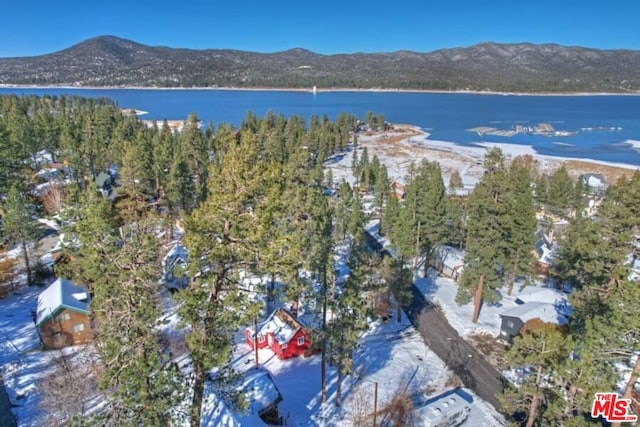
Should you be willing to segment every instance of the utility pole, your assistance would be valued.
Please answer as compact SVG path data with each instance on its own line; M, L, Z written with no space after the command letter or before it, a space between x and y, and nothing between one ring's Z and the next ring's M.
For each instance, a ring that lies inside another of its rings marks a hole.
M258 334L257 321L257 317L254 317L254 338L253 343L254 341L255 359L255 367L257 368L259 367L258 352Z
M374 389L374 404L373 423L373 427L376 427L377 423L377 409L378 389L378 382L375 382Z

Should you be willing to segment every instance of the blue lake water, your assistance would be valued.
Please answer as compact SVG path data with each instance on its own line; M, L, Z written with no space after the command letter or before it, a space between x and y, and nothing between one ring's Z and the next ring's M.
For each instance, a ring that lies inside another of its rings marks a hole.
M270 111L287 116L296 114L307 119L313 115L326 115L333 120L342 111L364 119L366 112L382 113L389 122L414 124L428 130L431 139L449 141L468 146L478 141L531 145L539 154L590 159L640 165L640 96L536 96L417 93L389 92L322 92L318 93L287 91L102 89L24 88L0 88L0 94L72 95L111 98L124 108L134 108L148 112L142 119L183 119L194 111L204 123L229 123L238 125L248 111L252 111L259 117ZM550 123L556 131L578 132L570 136L547 136L519 133L511 137L478 134L467 129L483 126L512 131L517 125L533 127L539 123Z

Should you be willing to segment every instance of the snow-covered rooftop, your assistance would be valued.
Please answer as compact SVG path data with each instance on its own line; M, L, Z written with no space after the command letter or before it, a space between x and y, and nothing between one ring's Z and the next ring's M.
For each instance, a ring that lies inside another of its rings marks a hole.
M529 287L525 287L517 296L516 303L521 304L533 302L538 302L552 304L562 303L568 299L565 293L557 289L553 288L536 286L531 286Z
M465 251L450 246L444 245L439 245L434 248L436 255L444 265L452 269L456 269L464 266Z
M563 325L567 323L567 319L557 311L556 307L552 304L543 302L531 302L522 304L500 314L501 317L513 317L518 318L524 322L537 318L546 323L552 323L560 325Z
M304 328L304 324L292 314L283 308L279 308L272 313L266 321L258 325L258 335L263 336L269 333L273 334L277 341L281 344L287 343L299 329ZM248 330L253 334L253 328L249 327Z
M249 405L249 412L252 414L259 414L266 409L283 399L271 376L264 368L253 368L245 372L242 380L242 384L240 388L244 395Z
M36 325L39 325L51 316L61 307L87 314L89 313L89 306L90 298L86 289L76 285L68 279L59 278L38 295Z

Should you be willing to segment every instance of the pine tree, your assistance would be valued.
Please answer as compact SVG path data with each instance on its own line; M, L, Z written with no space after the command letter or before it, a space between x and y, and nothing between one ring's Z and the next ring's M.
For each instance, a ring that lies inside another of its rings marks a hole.
M192 279L191 285L179 295L180 304L179 313L182 321L191 327L187 339L193 363L193 391L191 409L191 425L199 426L204 391L205 375L208 370L225 365L231 356L234 334L240 326L248 324L257 314L257 307L250 303L241 283L241 274L255 270L259 244L258 223L255 211L264 198L264 165L260 160L253 134L249 131L244 131L239 144L229 144L219 167L210 173L207 185L209 196L185 221L185 244L189 251L190 262L189 269Z
M415 254L415 248L416 234L414 230L415 218L414 208L409 200L399 206L399 211L397 216L394 220L390 238L395 251L393 259L386 268L385 279L396 299L396 314L397 322L401 322L402 305L406 302L409 296L409 289L412 283L411 269L406 267L407 262L412 259Z
M547 202L553 213L560 214L566 213L573 204L574 196L575 193L573 180L571 179L565 166L563 165L550 176L547 192Z
M488 171L469 196L468 205L468 219L465 261L466 263L456 298L457 303L468 303L473 297L474 305L473 322L477 321L483 300L490 302L498 300L498 294L494 291L502 285L500 272L506 264L505 250L506 234L510 205L509 201L507 173L502 152L498 149L492 149L485 158L485 167Z
M329 346L330 358L335 365L338 373L336 396L336 406L342 406L342 384L344 376L350 372L354 352L360 340L360 336L368 327L368 317L372 311L366 297L366 292L371 292L370 284L365 282L365 272L367 267L364 259L366 252L363 239L354 237L351 242L350 254L347 262L350 272L348 277L343 284L331 304L332 318L328 324L326 333Z
M20 192L16 186L12 186L8 191L4 205L4 213L2 225L5 236L10 240L18 244L21 248L22 255L27 275L27 284L32 285L32 269L29 254L28 244L36 238L38 231L33 220L34 209L24 194Z
M79 245L69 248L73 259L66 271L72 280L86 285L93 296L91 306L96 346L103 365L99 380L100 388L109 391L107 406L97 414L98 421L112 423L116 425L170 425L174 410L182 395L182 379L176 368L167 357L159 335L155 330L155 324L161 313L156 304L159 258L158 243L153 231L158 223L151 217L140 218L134 223L117 228L113 211L109 203L93 185L80 197L80 204L73 210L77 220L66 232Z
M559 365L564 361L572 347L571 342L555 324L543 323L538 318L526 323L521 332L520 336L516 337L513 344L505 356L505 360L508 366L524 369L521 381L516 387L507 388L500 397L504 411L508 413L515 413L521 411L527 413L526 427L537 425L537 421L544 416L550 401L557 401L563 399L562 394L557 392L557 386L548 380L556 373Z
M506 283L510 294L516 277L523 276L529 276L533 271L533 263L534 259L529 253L534 244L534 235L537 224L533 199L533 194L531 186L532 180L529 169L516 159L512 164L509 171L509 211L505 241L506 245L505 262L504 266Z
M626 364L632 371L623 389L625 398L630 398L640 373L640 362L636 357L640 344L640 321L636 313L640 310L640 291L637 284L630 280L630 267L627 261L633 249L633 234L639 227L637 198L640 193L640 174L636 173L630 180L622 179L610 188L598 212L599 220L576 218L571 226L566 240L562 241L558 270L577 287L570 298L575 310L571 324L573 334L580 343L579 357L589 359L594 368L592 375L575 378L574 386L580 391L578 398L583 410L587 411L590 396L584 394L596 392L603 387L614 390L621 380L619 365Z
M451 174L449 182L449 187L450 191L456 189L463 188L464 185L458 169L454 169L454 170Z
M321 400L323 404L327 399L326 369L327 363L327 311L334 285L335 276L333 262L332 213L327 200L319 186L315 186L309 199L310 204L307 208L310 215L309 261L309 268L316 278L319 285L319 292L317 296L317 300L322 308L321 329L319 334L321 357Z

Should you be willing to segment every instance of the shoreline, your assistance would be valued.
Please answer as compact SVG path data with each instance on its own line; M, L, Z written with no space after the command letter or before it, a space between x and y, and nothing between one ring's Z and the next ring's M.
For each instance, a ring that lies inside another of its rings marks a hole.
M343 88L339 87L319 88L314 92L313 88L257 87L161 87L135 86L83 86L61 85L28 85L0 84L0 89L53 89L76 90L147 90L168 91L172 90L179 91L251 91L274 92L298 92L315 94L326 93L351 92L362 93L414 93L437 94L459 94L505 96L579 96L640 96L640 91L633 92L511 92L468 90L443 90L421 89L389 88Z
M531 144L522 144L491 142L481 141L474 142L469 145L459 144L454 141L436 140L430 139L428 133L418 126L410 125L397 125L413 129L420 133L424 143L427 147L432 146L439 146L444 147L455 152L466 152L468 154L472 153L477 156L484 157L484 154L495 147L501 149L505 156L515 157L523 155L529 155L537 159L555 162L566 162L570 161L588 163L603 166L624 169L632 171L640 169L640 165L635 165L627 163L615 162L588 158L555 156L539 153Z

